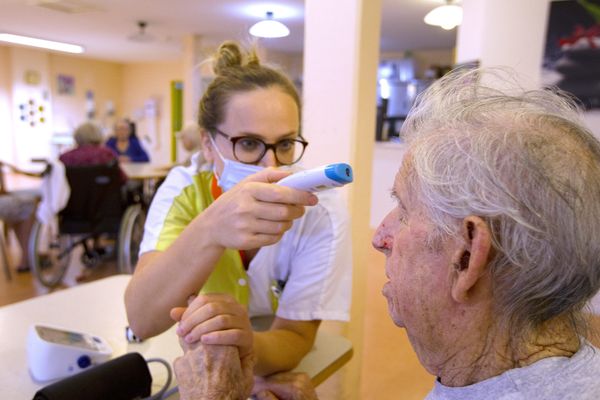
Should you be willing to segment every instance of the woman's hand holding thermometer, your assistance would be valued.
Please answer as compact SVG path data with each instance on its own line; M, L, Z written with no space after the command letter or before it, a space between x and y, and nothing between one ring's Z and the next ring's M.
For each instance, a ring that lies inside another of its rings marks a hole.
M279 185L310 192L315 192L343 186L353 181L352 167L348 164L344 163L334 163L295 173L280 180L276 183Z

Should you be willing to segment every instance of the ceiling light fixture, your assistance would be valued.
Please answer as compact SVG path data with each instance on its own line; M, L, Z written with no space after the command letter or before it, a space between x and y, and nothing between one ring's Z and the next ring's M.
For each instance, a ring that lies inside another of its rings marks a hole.
M137 24L138 28L137 32L127 37L130 40L135 42L146 43L151 42L155 40L155 37L147 33L146 30L148 23L145 21L138 21Z
M84 49L82 46L47 40L12 34L6 33L0 33L0 41L5 42L22 45L35 47L71 53L83 53Z
M249 29L249 33L254 36L258 37L269 38L277 38L284 37L288 36L290 32L287 26L280 22L273 19L273 12L269 11L266 14L266 19L260 21L255 24Z
M429 12L424 18L424 22L430 25L439 26L446 30L450 30L461 24L462 21L463 11L461 6L454 4L453 5L451 0L447 0L445 5L437 7Z

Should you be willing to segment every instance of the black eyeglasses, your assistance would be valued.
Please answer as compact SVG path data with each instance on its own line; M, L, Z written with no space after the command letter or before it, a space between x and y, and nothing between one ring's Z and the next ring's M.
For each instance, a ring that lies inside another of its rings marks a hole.
M263 140L249 136L241 136L233 137L215 128L214 132L223 136L228 139L232 144L233 152L235 159L243 163L250 164L254 164L260 161L269 149L273 150L277 162L281 165L290 165L299 161L303 155L308 142L301 139L284 139L272 144L266 144Z

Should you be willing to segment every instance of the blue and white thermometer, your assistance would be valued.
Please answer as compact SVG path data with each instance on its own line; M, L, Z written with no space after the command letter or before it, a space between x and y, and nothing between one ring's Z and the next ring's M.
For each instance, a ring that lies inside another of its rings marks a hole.
M278 181L277 184L295 189L312 192L316 192L343 186L353 181L353 173L352 168L349 164L343 163L334 163L307 170L297 172Z

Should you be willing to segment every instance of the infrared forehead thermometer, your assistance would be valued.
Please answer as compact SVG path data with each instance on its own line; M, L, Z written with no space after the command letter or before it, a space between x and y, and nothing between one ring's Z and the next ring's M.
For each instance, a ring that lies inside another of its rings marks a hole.
M349 164L343 163L334 163L307 170L301 171L284 178L276 183L280 185L300 190L312 192L316 192L329 189L343 186L353 181L353 175L352 168Z

